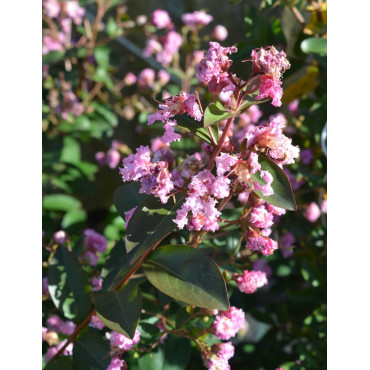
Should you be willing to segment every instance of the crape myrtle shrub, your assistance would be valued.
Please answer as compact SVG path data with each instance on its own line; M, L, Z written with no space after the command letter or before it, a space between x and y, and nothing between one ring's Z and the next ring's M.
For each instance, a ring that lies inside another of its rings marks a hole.
M43 135L42 344L43 366L49 369L271 369L323 369L326 365L326 55L326 3L321 1L261 2L225 2L225 7L244 12L239 33L229 34L230 19L215 18L211 9L193 8L178 14L173 9L155 8L148 13L135 14L131 3L120 1L69 1L43 0Z

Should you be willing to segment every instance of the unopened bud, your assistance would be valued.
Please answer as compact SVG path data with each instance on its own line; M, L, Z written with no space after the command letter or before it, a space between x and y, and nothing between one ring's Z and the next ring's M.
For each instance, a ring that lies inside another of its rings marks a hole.
M251 192L248 199L249 204L253 207L256 207L264 203L265 201L261 198L254 192Z
M49 345L50 346L55 345L59 343L59 338L57 333L53 331L48 331L45 335L45 340Z

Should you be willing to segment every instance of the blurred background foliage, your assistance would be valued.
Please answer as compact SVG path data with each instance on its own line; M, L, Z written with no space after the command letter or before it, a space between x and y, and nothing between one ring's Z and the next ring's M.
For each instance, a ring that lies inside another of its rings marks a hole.
M108 152L115 140L119 140L118 150L122 158L140 145L147 145L156 137L155 130L146 126L146 115L156 110L157 104L153 97L153 90L160 99L161 86L157 84L151 89L125 83L124 78L129 71L137 76L144 68L163 69L153 58L144 58L141 52L145 45L144 26L137 17L144 15L149 18L155 9L166 9L179 29L183 13L204 9L215 18L203 31L205 35L218 23L228 28L228 38L221 44L225 46L237 45L239 52L233 57L235 62L248 59L252 49L273 44L278 50L284 49L291 64L283 79L283 106L278 109L267 103L260 107L263 112L262 120L280 112L284 114L288 123L287 133L300 148L313 151L311 160L300 160L289 168L298 207L298 212L287 212L274 231L276 241L289 231L296 239L288 248L289 252L282 250L267 259L271 271L268 285L253 295L246 295L234 290L230 303L246 311L249 329L237 336L235 357L230 361L231 369L274 369L279 365L285 369L325 369L326 363L326 212L323 208L326 197L326 2L318 0L252 1L245 0L215 1L147 1L143 0L121 1L113 0L102 20L106 29L99 29L94 45L79 47L74 46L63 51L52 51L43 56L43 222L44 240L50 240L56 230L66 230L73 244L87 227L106 235L110 248L124 234L124 223L113 205L113 193L122 183L117 166L113 168L98 163L95 157L97 152ZM62 114L63 94L72 90L81 105L81 114ZM203 369L198 352L179 342L177 347L189 358L187 369ZM165 89L171 94L178 94L185 77L174 68L170 68L171 79ZM321 215L313 223L303 216L312 201L319 205ZM86 17L93 23L97 9L96 1L86 0L79 3L87 10ZM132 360L128 368L146 368L155 368L149 359ZM194 150L194 142L190 137L174 145L186 153ZM249 74L247 63L235 63L235 73L242 77ZM238 236L231 233L226 240L211 240L215 243L237 243ZM86 28L81 25L74 32L84 36ZM207 50L207 40L202 40L199 48ZM184 52L190 44L184 44L180 51ZM179 57L178 66L183 66L184 60ZM192 91L197 81L190 80ZM48 310L49 303L45 302L44 312ZM102 255L99 265L106 259ZM44 260L49 257L45 251Z

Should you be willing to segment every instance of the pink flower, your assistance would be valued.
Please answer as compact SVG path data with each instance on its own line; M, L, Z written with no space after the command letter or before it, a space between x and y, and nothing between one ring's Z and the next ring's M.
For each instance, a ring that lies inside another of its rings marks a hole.
M159 9L158 9L154 11L152 15L152 21L155 26L159 29L166 28L170 26L171 24L171 19L167 11Z
M321 212L319 206L314 202L312 202L307 208L303 214L306 219L312 223L316 222L319 218L321 214Z
M250 222L255 226L259 228L268 228L273 225L273 217L272 213L268 212L264 206L265 205L260 205L260 206L253 208L253 210L250 215Z
M214 344L211 348L211 351L217 354L218 357L227 361L233 357L234 355L235 350L234 347L231 342L227 342L225 343L218 343Z
M85 14L85 12L84 8L80 7L78 3L78 1L73 1L69 1L63 2L64 9L68 17L72 18L74 23L79 26L82 22L82 18Z
M150 150L148 146L140 146L137 150L136 154L132 154L130 155L122 161L124 167L120 169L120 173L124 182L133 180L136 181L142 177L150 173L150 168L151 164L150 159Z
M260 175L262 179L267 183L263 185L256 181L253 181L253 185L255 189L256 190L261 191L265 196L269 196L275 193L271 185L273 181L273 178L271 174L267 171L260 171Z
M125 85L130 86L135 84L137 80L136 76L132 72L128 72L125 76L123 82L124 80Z
M113 149L111 149L107 152L105 160L107 164L111 169L116 168L119 163L121 158L120 154L117 150Z
M218 41L223 41L227 38L228 34L227 28L221 25L217 25L214 29L212 34L214 38Z
M45 339L45 336L48 330L46 327L42 327L42 341L46 340Z
M212 16L205 13L206 12L202 10L200 11L196 11L192 13L187 13L182 15L182 20L184 24L189 26L190 28L194 30L198 28L202 27L208 24L213 20Z
M242 275L240 274L233 274L233 278L236 282L240 291L246 293L253 293L259 288L260 288L268 283L265 273L260 271L251 271L245 270Z
M166 65L170 63L172 60L175 53L177 53L183 41L181 35L174 31L170 31L164 38L163 43L164 46L162 50L157 53L157 57L156 58L158 62Z
M165 146L161 149L160 149L155 153L154 153L152 161L153 163L161 161L164 161L168 163L168 168L170 168L174 166L175 162L175 158L171 149L166 146Z
M140 87L145 88L151 88L154 86L155 74L154 70L149 68L145 68L147 69L142 70L138 76L137 82Z
M48 348L48 349L44 357L45 362L49 362L55 355L64 345L66 343L67 339L65 339L57 345L58 346ZM71 356L73 351L73 342L70 342L63 352L63 355L66 356Z
M294 242L295 244L296 240L294 236L291 232L287 232L280 238L280 242L283 247L290 247Z
M193 52L192 59L192 64L195 65L199 64L202 60L204 57L204 52L200 50L197 50Z
M266 256L273 254L274 250L278 249L278 245L276 241L267 237L268 236L261 236L254 232L249 235L246 247L250 249L250 250L262 252L261 253Z
M102 330L105 326L103 322L102 322L98 316L99 315L95 315L97 314L93 315L90 321L89 326L97 329Z
M84 109L83 104L78 101L78 99L75 94L71 91L68 91L63 94L63 99L61 103L57 108L57 110L61 115L63 119L67 119L69 114L76 117L81 115L83 113Z
M160 70L158 73L158 78L159 82L161 85L162 86L166 85L170 80L170 75L164 70Z
M84 232L85 239L84 246L86 250L94 252L98 252L103 253L106 251L107 245L107 240L103 235L98 233L91 229L86 229Z
M279 107L282 105L281 100L283 93L283 89L281 88L281 84L282 84L280 80L276 79L269 75L261 75L260 79L260 83L259 94L254 100L258 100L266 98L272 98L272 105Z
M105 159L106 155L105 153L101 151L102 152L98 152L95 154L95 158L99 165L101 166L105 165Z
M163 49L162 45L159 42L153 38L148 38L146 42L146 45L143 51L143 55L146 57L150 57L151 55L156 54L162 51Z
M199 121L202 119L202 114L194 96L193 95L183 91L182 90L178 96L173 96L165 101L165 103L159 105L159 111L152 114L148 115L148 125L152 124L156 121L166 122L173 116L182 114L187 113L195 119Z
M250 192L251 191L247 191L240 193L238 196L238 200L243 204L247 204L249 198Z
M265 48L259 48L252 51L251 55L253 63L252 70L256 73L263 73L271 75L275 79L280 79L282 74L285 70L290 68L290 64L286 58L286 55L284 51L278 52L274 46L269 46Z
M181 135L174 132L174 125L175 127L177 123L174 120L173 122L169 121L164 125L165 131L165 132L162 138L161 137L162 142L166 145L169 145L171 142L180 141L181 137Z
M111 333L110 339L110 343L111 347L116 347L122 350L126 351L130 351L133 347L135 344L139 343L140 339L140 332L136 329L134 337L132 340L117 332L113 331Z
M72 335L76 327L76 324L71 321L66 321L61 323L59 328L61 333L68 336Z
M60 326L62 325L63 321L56 315L51 315L47 320L47 325L49 330L59 332L60 330Z
M257 148L269 148L268 155L274 161L281 166L294 163L294 158L298 158L299 154L299 148L291 144L292 140L284 135L282 131L285 126L285 124L281 118L274 118L270 123L258 126L250 133L246 137L248 141L248 149L257 146Z
M111 360L110 364L107 369L108 370L121 370L123 367L125 363L125 361L124 360L119 358L120 357L113 357Z
M212 195L217 198L221 199L225 198L229 196L230 190L230 181L227 177L220 176L215 179L215 180L212 186Z
M299 115L298 109L299 101L300 100L296 99L295 100L289 103L288 106L289 111L296 117L300 116Z
M65 36L62 32L58 32L57 39L53 38L52 37L47 35L43 36L42 43L42 55L46 55L47 54L51 51L63 51L64 48Z
M99 257L96 252L91 251L87 251L80 256L80 257L82 261L86 262L92 266L96 266L98 262L99 258Z
M237 48L235 46L226 48L222 47L216 42L209 42L210 47L202 60L196 67L196 76L199 81L209 83L213 80L212 84L219 84L223 87L227 87L227 91L231 91L230 83L231 83L228 79L228 71L232 62L226 55L237 52Z
M280 216L286 214L286 210L282 208L277 207L270 204L266 204L267 211L275 215Z
M245 320L245 315L243 311L234 307L230 307L229 311L221 311L216 317L212 325L212 332L220 339L224 340L228 340L236 335L239 330L244 326Z
M231 167L235 165L238 161L238 158L235 157L225 153L220 153L220 155L216 158L217 176L221 176L226 172L230 171Z
M55 18L59 15L61 7L58 0L43 0L43 10L44 10L46 15L51 18Z
M92 279L92 291L98 291L102 289L102 280L101 276L94 276Z
M131 218L137 207L135 207L130 210L126 212L125 213L126 227L127 229L127 226L129 222L129 221Z
M57 244L63 244L67 239L67 235L65 231L61 230L55 232L53 236L54 239Z

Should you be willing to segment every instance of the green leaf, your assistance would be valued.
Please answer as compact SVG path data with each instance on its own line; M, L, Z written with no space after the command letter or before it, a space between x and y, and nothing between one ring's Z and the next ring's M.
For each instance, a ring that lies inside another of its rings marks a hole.
M163 370L181 370L186 369L190 359L191 349L190 341L188 339L180 337L173 335L169 335L164 344L164 359Z
M64 52L56 51L51 51L42 57L42 64L49 64L47 65L53 64L62 60L63 60L64 56Z
M148 197L139 205L129 221L126 231L125 240L126 249L129 255L130 264L133 264L141 255L168 235L176 226L173 220L176 218L176 212L182 205L185 198L185 194L178 194L176 197L176 204L172 196L166 204L162 204L160 200L152 195Z
M76 370L106 370L110 363L110 359L111 359L109 354L110 348L109 344L103 339L100 333L98 334L94 329L89 329L89 331L81 336L74 344L73 351L73 363Z
M200 250L189 246L181 245L166 245L158 248L151 253L143 265L145 274L150 282L158 289L169 296L186 303L200 307L212 309L225 310L229 310L229 302L225 282L217 265L210 257Z
M89 284L87 274L83 269L74 253L69 251L64 247L59 247L49 265L48 278L49 289L50 295L56 307L62 311L67 318L80 322L84 320L87 317L91 310L91 300L89 292Z
M63 194L50 194L52 195L48 195L43 198L43 207L45 210L60 211L67 211L81 208L81 202L75 198L69 195Z
M90 102L90 106L94 108L94 111L104 118L104 120L110 124L111 126L116 127L118 124L118 119L116 114L107 106L96 102L92 102L91 104Z
M138 182L133 182L121 186L115 190L113 198L115 206L119 215L125 220L125 213L135 207L143 201L147 196L147 195L139 193L140 185Z
M327 55L327 39L314 37L310 37L302 41L301 46L302 51L307 54L312 53L323 55Z
M101 275L102 277L102 290L112 290L119 282L128 271L130 267L128 263L127 253L125 248L124 241L120 239L115 245L111 251L102 269Z
M98 65L104 68L110 67L109 66L109 55L111 51L110 49L104 46L103 46L96 48L94 51L94 57Z
M87 218L87 214L85 210L81 209L75 209L68 211L63 217L61 225L63 229L66 229L71 226L77 224L85 222Z
M62 162L75 163L80 161L81 159L81 151L79 142L77 140L70 136L65 136L63 139L63 148L60 157L60 161Z
M215 102L208 105L204 113L204 127L207 127L213 125L218 122L226 119L232 116L233 116L234 113L229 111L225 109L221 102Z
M239 115L243 113L249 109L252 105L260 104L268 101L271 98L267 98L259 100L253 100L254 96L247 96L246 98L240 106L238 110L237 111L237 115Z
M271 160L262 155L258 155L258 161L261 165L262 171L268 171L273 177L273 181L271 185L274 191L274 194L270 196L263 195L261 191L255 191L260 197L269 203L277 207L283 208L289 210L296 210L297 208L292 190L291 185L286 175L280 167ZM253 180L263 185L266 183L259 175L259 171L257 173L251 176Z
M100 292L94 293L93 296L96 311L99 317L107 327L122 334L127 337L133 339L137 325L139 321L142 307L142 300L141 293L138 287L135 283L130 283L118 291Z
M45 370L73 370L73 367L70 357L63 356L55 359L50 360L50 361L44 369Z
M183 115L179 116L175 116L174 118L176 119L177 123L177 127L179 127L197 136L206 142L212 145L212 141L211 136L207 128L203 127L198 123L194 120L187 116ZM218 139L218 129L213 127L212 126L212 131L217 141Z

